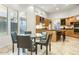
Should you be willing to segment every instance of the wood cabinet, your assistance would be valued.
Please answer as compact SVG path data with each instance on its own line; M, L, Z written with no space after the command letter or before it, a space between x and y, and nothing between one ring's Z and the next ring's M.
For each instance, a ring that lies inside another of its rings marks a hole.
M37 15L36 18L36 24L37 26L40 22L40 16Z
M47 19L45 21L45 26L48 27L50 23L50 21L51 20Z
M71 16L73 17L66 18L66 25L70 26L70 24L71 26L73 22L76 22L76 17L75 16Z
M75 38L79 38L79 33L75 33L73 29L71 30L66 30L65 34L66 32L66 36L74 37Z
M36 18L36 26L39 26L41 22L41 26L43 27L39 28L36 28L36 33L45 32L49 26L49 25L51 22L51 20L37 15ZM51 25L52 25L52 24L51 23Z
M57 38L56 31L52 31L52 42L56 42L57 40Z
M45 32L47 30L45 29L36 29L36 33Z
M47 31L48 34L52 34L52 38L51 41L53 42L57 42L55 41L61 40L61 36L60 32L62 31L50 30L52 31Z
M71 25L74 26L75 22L78 22L76 18L76 16L71 16L73 17L66 18L66 25L71 26ZM66 30L66 35L71 37L78 38L79 38L79 33L75 33L74 31L74 27L73 29Z
M72 29L70 30L66 30L66 32L65 32L67 36L73 36L74 34L74 30Z
M57 40L56 35L56 31L54 31L50 30L52 31L47 31L46 30L47 34L52 34L51 42L52 40L52 42L56 42L57 41L56 38Z

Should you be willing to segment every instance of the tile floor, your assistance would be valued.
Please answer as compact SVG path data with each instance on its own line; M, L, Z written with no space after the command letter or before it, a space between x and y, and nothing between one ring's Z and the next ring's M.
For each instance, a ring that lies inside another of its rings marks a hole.
M79 39L70 37L66 37L66 38L65 42L62 42L62 40L57 42L52 42L51 45L52 43L51 50L50 52L49 50L49 55L79 55ZM15 53L12 53L11 45L10 45L6 47L5 46L3 50L3 48L1 49L0 47L0 55L17 55L17 49L15 44ZM45 47L43 47L42 51L39 46L38 48L38 55L45 55ZM21 53L23 52L21 50L20 53L22 55L30 55L30 52L27 52L27 49L25 54ZM35 55L35 53L32 54Z

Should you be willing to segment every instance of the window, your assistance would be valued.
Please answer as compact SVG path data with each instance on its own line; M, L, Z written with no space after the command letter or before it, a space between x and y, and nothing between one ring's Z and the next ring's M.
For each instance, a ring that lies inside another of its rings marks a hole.
M66 23L66 19L61 19L61 25L65 25Z
M24 34L26 30L26 19L22 17L20 17L20 34Z
M10 18L8 18L10 22L10 28L11 32L17 32L18 28L17 15L17 11L9 8L8 11L8 17Z
M7 34L8 30L8 26L7 15L7 8L2 5L0 5L0 35L2 35Z
M27 25L26 22L27 22L26 19L26 13L24 12L19 12L18 19L19 19L18 22L18 30L19 34L25 34L26 28L27 30L26 25Z

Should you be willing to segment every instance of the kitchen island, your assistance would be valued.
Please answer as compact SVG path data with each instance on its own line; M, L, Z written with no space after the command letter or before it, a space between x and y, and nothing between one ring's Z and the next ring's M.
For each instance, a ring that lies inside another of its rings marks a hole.
M52 41L55 42L61 40L61 32L63 34L65 31L65 36L67 36L75 38L79 38L79 33L74 32L74 29L72 27L71 29L69 28L67 29L55 30L47 30L47 33L52 33Z
M48 35L50 32L52 34L52 38L51 41L55 42L60 40L61 38L61 33L64 31L54 30L49 30L47 31Z

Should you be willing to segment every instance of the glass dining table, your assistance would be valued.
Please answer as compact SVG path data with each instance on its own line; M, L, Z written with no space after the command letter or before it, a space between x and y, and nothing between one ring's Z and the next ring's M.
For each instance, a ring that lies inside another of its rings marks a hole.
M41 41L41 37L43 36L30 36L33 42L34 45L35 43L36 42L40 42ZM49 51L51 51L51 42L49 42ZM20 36L28 36L25 34L17 34ZM26 49L23 49L23 52L26 52L24 50ZM50 41L51 41L51 40L50 39ZM41 47L41 46L40 45L40 47Z

